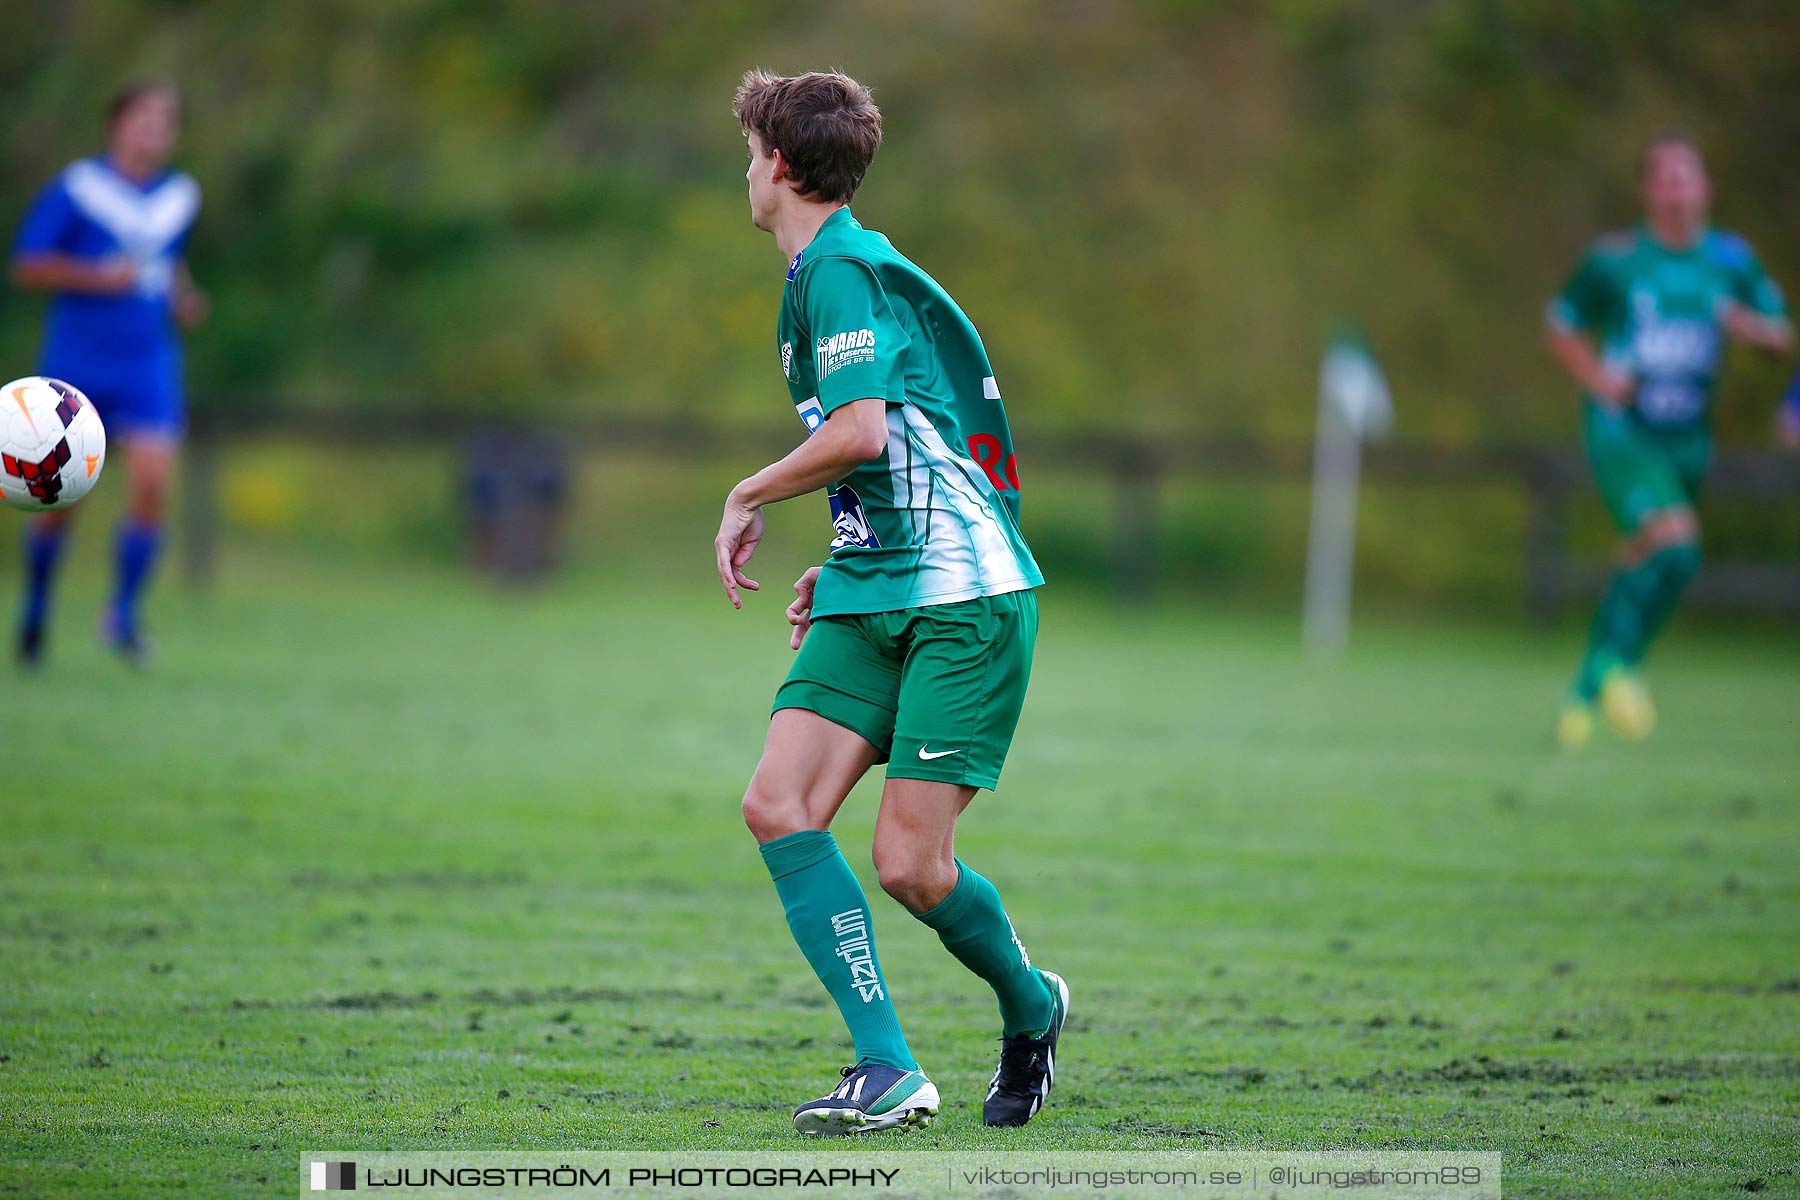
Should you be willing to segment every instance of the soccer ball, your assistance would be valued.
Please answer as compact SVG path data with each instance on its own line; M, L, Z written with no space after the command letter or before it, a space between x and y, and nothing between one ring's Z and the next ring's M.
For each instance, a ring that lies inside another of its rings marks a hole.
M105 459L105 432L95 408L77 388L59 380L43 377L23 377L0 388L0 501L17 510L36 512L71 507L94 487Z

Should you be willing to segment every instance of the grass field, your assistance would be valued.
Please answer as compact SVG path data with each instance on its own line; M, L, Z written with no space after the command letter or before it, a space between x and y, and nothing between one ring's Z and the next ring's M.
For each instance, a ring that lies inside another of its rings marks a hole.
M0 1194L287 1194L303 1148L793 1148L788 1108L831 1083L849 1051L836 1017L794 948L736 807L786 655L779 571L749 611L734 615L699 574L684 588L589 577L528 598L488 595L449 572L266 558L239 559L211 598L158 597L164 663L148 679L120 672L84 636L99 581L78 574L50 674L7 684L0 801ZM1558 756L1546 726L1574 641L1502 628L1375 626L1336 670L1300 658L1289 614L1240 619L1172 608L1136 615L1050 588L1032 696L1002 791L972 808L958 849L998 884L1036 960L1068 976L1076 997L1052 1107L1026 1130L986 1131L979 1117L998 1027L988 993L875 888L867 860L874 789L853 796L837 831L875 900L882 957L912 1042L946 1098L939 1124L882 1148L1499 1148L1510 1195L1795 1193L1800 1124L1800 647L1790 633L1730 639L1678 626L1654 671L1666 725L1653 743Z

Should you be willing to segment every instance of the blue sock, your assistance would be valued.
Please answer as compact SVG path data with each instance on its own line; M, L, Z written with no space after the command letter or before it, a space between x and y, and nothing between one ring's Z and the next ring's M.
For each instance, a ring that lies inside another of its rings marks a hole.
M63 527L47 527L35 522L27 527L23 539L25 563L25 592L21 623L27 629L40 629L48 616L50 595L56 569L60 561L66 539Z
M152 571L160 549L161 536L159 525L127 518L118 528L116 546L116 588L112 603L113 634L118 641L128 641L136 638L138 607L140 594Z

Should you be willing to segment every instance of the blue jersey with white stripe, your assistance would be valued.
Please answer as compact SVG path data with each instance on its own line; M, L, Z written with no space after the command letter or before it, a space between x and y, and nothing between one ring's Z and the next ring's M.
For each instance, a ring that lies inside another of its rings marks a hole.
M52 298L42 358L70 376L80 375L84 367L111 373L130 363L166 360L178 352L179 339L171 311L175 274L200 205L200 188L190 176L170 170L142 183L125 176L102 156L74 161L41 190L27 213L14 246L15 258L53 252L98 263L122 257L134 266L137 281L130 291L115 295L63 292Z

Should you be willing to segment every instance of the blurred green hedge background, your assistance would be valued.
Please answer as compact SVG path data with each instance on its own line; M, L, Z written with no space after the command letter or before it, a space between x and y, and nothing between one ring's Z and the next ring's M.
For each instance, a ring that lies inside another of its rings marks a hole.
M1403 437L1454 445L1571 442L1576 400L1540 345L1541 307L1590 237L1636 219L1634 156L1649 133L1676 124L1701 137L1717 180L1717 221L1746 235L1789 289L1800 279L1800 4L1741 0L1448 0L1426 5L1376 2L853 2L586 3L575 0L394 0L273 5L245 0L17 0L0 11L5 140L0 221L15 223L35 189L69 158L99 147L101 105L123 78L166 74L185 89L189 124L179 160L206 189L192 267L217 302L213 322L190 340L191 389L208 406L379 414L390 409L547 422L649 412L709 423L791 425L772 334L783 265L770 239L748 226L731 92L744 68L842 67L875 86L887 137L855 209L956 294L988 341L1028 463L1033 430L1218 431L1286 441L1309 436L1321 340L1337 319L1365 326L1393 384ZM1365 523L1365 560L1398 591L1447 571L1446 597L1493 593L1499 570L1453 528L1432 545L1399 503ZM1179 497L1169 553L1228 572L1288 574L1293 555L1262 556L1248 533L1268 516L1257 491ZM1734 353L1721 398L1723 440L1762 443L1786 367ZM34 360L42 302L12 293L0 305L0 359L23 375ZM1462 523L1516 531L1517 498L1472 496ZM1751 518L1748 548L1791 555L1794 539L1779 520ZM1084 556L1077 517L1033 535Z

